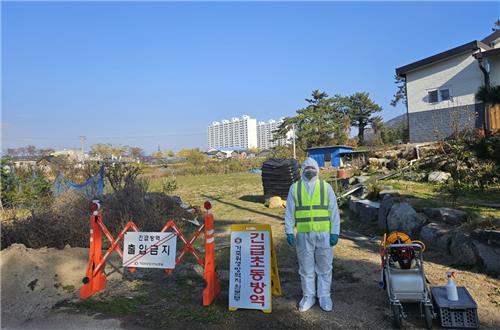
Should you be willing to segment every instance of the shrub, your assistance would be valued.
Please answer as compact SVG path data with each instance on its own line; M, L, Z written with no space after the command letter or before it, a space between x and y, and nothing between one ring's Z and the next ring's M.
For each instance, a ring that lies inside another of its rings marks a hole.
M32 209L38 205L47 203L51 197L51 183L45 178L44 174L41 170L29 168L25 169L15 169L4 162L2 162L1 171L1 190L2 206L9 207L21 206Z
M49 247L62 248L68 244L74 247L89 247L89 201L75 191L69 191L54 199L54 203L35 209L28 217L20 218L15 215L1 223L1 245L2 249L14 243L20 243L32 248ZM193 215L179 206L176 199L161 193L154 193L148 192L148 181L138 180L110 194L104 195L101 201L103 218L104 222L110 231L115 237L130 219L143 231L159 231L168 219L174 219L182 231L194 231L196 227L181 220L183 218L192 219ZM194 216L201 215L197 211Z
M105 175L109 183L115 192L116 191L126 188L127 186L134 185L142 169L141 166L135 163L127 163L115 162L117 163L108 164L105 168Z
M367 191L368 191L367 198L371 200L375 200L378 199L379 193L383 190L383 186L377 181L375 181L373 182L368 184Z
M500 134L495 136L486 137L475 140L477 141L472 141L472 148L476 154L478 158L489 160L492 160L496 162L496 164L500 166Z
M171 177L169 178L165 178L162 183L162 190L165 194L169 195L177 189L177 182L175 177Z

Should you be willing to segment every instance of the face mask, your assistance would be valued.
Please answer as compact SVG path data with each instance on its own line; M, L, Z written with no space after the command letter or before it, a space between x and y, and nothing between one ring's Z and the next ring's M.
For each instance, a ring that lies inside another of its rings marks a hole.
M313 170L305 170L304 172L304 176L309 180L310 180L317 175L317 171Z

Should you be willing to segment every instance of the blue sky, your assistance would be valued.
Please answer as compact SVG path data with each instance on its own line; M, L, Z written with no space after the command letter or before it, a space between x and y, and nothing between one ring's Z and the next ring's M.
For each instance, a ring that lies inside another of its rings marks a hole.
M389 119L404 112L404 107L392 108L389 103L395 90L393 75L397 67L488 35L494 22L500 15L500 2L473 3L457 2L431 3L368 3L325 2L309 3L206 3L132 2L112 3L94 2L2 3L2 148L33 144L39 147L69 148L79 146L79 135L87 135L87 145L99 142L140 146L150 153L158 147L176 150L189 147L206 147L206 127L211 121L246 114L261 120L293 115L313 89L322 89L332 95L365 91L384 108L383 117Z

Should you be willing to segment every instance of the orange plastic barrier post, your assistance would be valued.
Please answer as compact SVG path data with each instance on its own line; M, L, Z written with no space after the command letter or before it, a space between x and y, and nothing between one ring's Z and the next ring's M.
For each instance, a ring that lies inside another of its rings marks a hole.
M133 221L129 221L118 235L116 239L111 234L102 220L102 216L98 211L100 207L99 203L96 199L90 207L93 213L90 219L90 237L89 260L86 275L83 280L83 285L80 291L80 299L86 299L105 288L107 280L104 271L105 263L114 250L123 258L123 252L118 243L124 238L125 233L129 230L140 231ZM172 229L185 245L181 252L176 259L176 265L179 265L186 253L192 253L198 264L204 267L204 279L206 283L206 287L203 291L203 305L208 306L213 302L220 292L220 284L218 276L216 272L215 253L214 230L214 217L209 211L211 204L206 201L205 206L207 212L204 217L204 223L197 229L192 238L188 241L174 221L170 220L165 224L161 231L162 232ZM202 232L204 232L205 244L205 261L198 250L192 245ZM102 243L103 233L111 243L103 257L102 254ZM165 269L165 272L170 273L174 269ZM135 272L135 268L128 268L130 272Z
M206 213L204 217L205 230L204 234L205 236L205 254L204 277L207 286L203 291L203 306L207 306L211 304L220 293L220 284L218 276L216 272L215 252L214 227L214 218L212 213Z
M101 266L95 273L97 265L102 261L102 231L99 222L101 219L101 214L98 214L96 210L90 218L90 237L89 260L86 275L83 280L84 284L80 290L80 299L86 299L106 287L106 276Z

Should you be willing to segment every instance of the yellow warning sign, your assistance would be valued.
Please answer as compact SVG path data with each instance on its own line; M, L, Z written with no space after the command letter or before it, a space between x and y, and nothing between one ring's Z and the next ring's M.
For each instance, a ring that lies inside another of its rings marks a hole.
M234 311L240 308L261 310L266 313L272 312L272 295L278 296L281 295L281 288L277 263L276 255L273 242L271 226L263 224L250 224L248 225L231 225L231 234L230 269L229 298L229 310Z

